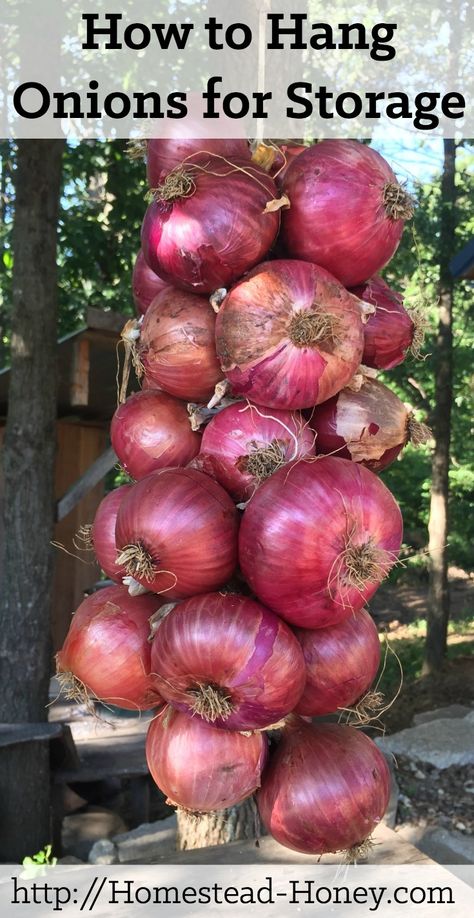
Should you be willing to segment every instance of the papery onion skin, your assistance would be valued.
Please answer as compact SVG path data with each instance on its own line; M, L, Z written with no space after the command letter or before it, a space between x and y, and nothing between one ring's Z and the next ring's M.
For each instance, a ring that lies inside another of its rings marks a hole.
M131 598L124 587L114 586L101 589L87 597L81 604L74 615L62 649L57 654L58 673L72 673L98 700L129 710L148 710L163 703L150 681L150 667L149 618L155 613L162 603L157 597L150 594Z
M144 315L156 295L169 285L164 281L147 266L141 249L137 256L134 267L132 277L132 290L135 306L139 315Z
M211 138L203 139L191 136L184 136L180 126L179 133L175 131L173 137L154 138L147 141L147 177L150 188L156 189L169 173L189 157L193 157L201 153L221 156L232 161L236 160L241 161L250 160L250 151L248 143L244 138Z
M261 774L268 755L268 741L264 733L253 733L247 736L235 731L219 730L195 717L191 717L168 706L151 724L148 730L146 744L147 764L154 781L171 802L193 812L207 812L224 809L236 805L255 792L261 783Z
M363 328L360 303L338 281L322 268L303 261L285 259L262 263L232 289L224 300L216 319L216 339L217 353L234 395L246 397L258 404L269 407L292 409L306 408L327 400L350 380L360 364L363 347ZM296 344L299 335L308 333L300 325L308 320L323 324L322 338L315 326L313 343Z
M384 756L370 738L354 728L332 724L310 725L296 718L283 732L279 743L264 774L261 787L257 794L258 809L264 825L279 843L293 850L315 855L353 849L363 844L381 820L387 807L390 793L390 772Z
M321 716L335 711L339 708L348 708L367 692L375 677L380 663L380 643L376 626L367 610L362 609L344 621L332 626L315 630L295 629L295 633L301 645L305 661L307 678L303 694L294 711L302 715Z
M195 189L187 195L166 201L155 200L149 205L142 227L142 247L146 261L152 270L174 285L197 294L209 294L221 287L227 287L265 257L276 238L280 223L279 211L264 213L267 204L279 196L273 179L262 170L248 162L241 162L233 166L219 159L197 157L194 162L201 169L186 167Z
M415 329L414 323L403 304L403 296L390 288L381 277L375 276L362 285L352 288L351 292L365 302L375 306L376 312L368 316L368 320L364 327L364 348L362 363L371 368L389 370L403 362L413 342Z
M315 435L298 412L262 408L243 401L239 401L222 409L204 428L200 452L191 465L214 477L236 501L247 501L263 481L265 461L263 450L271 449L267 459L267 467L270 474L272 463L271 450L276 462L281 455L281 465L289 461L306 456L315 456ZM260 457L261 470L255 469L256 458Z
M178 398L191 401L207 401L213 393L216 384L223 376L216 354L215 343L215 315L209 303L205 298L169 287L154 300L143 320L138 347L138 353L144 369L146 380Z
M276 472L258 490L246 508L239 534L239 557L242 573L259 600L291 624L304 628L320 628L342 621L362 608L371 597L395 562L401 546L403 528L400 510L389 490L372 472L353 462L335 457L322 457L313 462L298 461ZM369 554L377 569L361 584L348 574L349 553Z
M131 569L127 572L150 591L166 595L166 601L183 598L216 589L227 582L233 573L237 563L237 550L238 514L231 499L219 485L203 473L190 469L176 469L158 470L135 484L121 505L117 520L116 540L119 551L138 544L149 556L154 569L150 577Z
M117 551L115 539L115 530L118 511L122 501L131 488L130 484L125 484L108 493L100 503L95 516L91 531L91 539L98 564L108 577L119 583L126 574L125 568L116 564Z
M384 189L391 186L406 208L403 212L411 215L412 208L392 169L382 156L370 147L353 140L323 140L296 157L287 170L282 190L291 200L291 208L282 214L282 241L289 256L318 264L330 271L344 284L351 287L364 282L389 262L398 247L404 227L404 219L394 219L388 215L384 201Z
M385 385L377 380L365 379L359 391L346 388L325 403L316 407L311 414L310 425L316 433L317 452L321 454L336 453L339 457L353 460L361 463L375 472L380 472L392 463L409 440L409 421L410 413L402 401Z
M234 594L215 593L192 598L180 604L163 619L155 635L152 648L152 666L156 688L175 708L191 714L195 700L193 693L197 686L202 685L223 689L233 710L228 715L212 718L214 726L231 730L246 730L262 728L275 723L291 711L301 696L305 681L305 669L302 651L293 633L276 615L250 598Z
M159 468L187 465L199 452L201 437L198 432L192 431L186 405L174 397L164 392L149 389L130 395L125 402L118 406L111 423L111 442L121 464L127 473L137 480L142 478Z

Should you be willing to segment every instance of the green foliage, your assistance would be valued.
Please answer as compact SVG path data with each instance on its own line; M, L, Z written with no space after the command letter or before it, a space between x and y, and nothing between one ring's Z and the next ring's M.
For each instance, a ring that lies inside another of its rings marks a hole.
M403 678L404 684L413 682L421 676L424 659L424 652L426 632L426 623L423 619L412 623L406 629L406 636L399 638L388 635L389 648L385 662L385 667L380 679L379 689L389 700L396 692L400 683L400 665L403 671ZM474 620L457 620L450 623L449 634L466 635L466 640L448 644L447 661L451 660L461 656L472 655L474 651L474 644L472 637L474 626ZM382 644L382 659L385 651Z
M428 357L424 360L409 358L401 365L383 376L383 381L414 407L418 418L430 424L434 401L434 384L436 369L437 288L439 273L439 237L440 181L416 187L418 205L412 225L407 227L397 254L384 273L387 282L404 292L408 306L424 302L429 324L424 351ZM449 562L471 570L473 565L472 546L474 539L474 451L472 437L472 357L474 341L474 284L463 279L455 284L453 327L453 371L452 454L450 512ZM430 451L427 446L417 450L408 448L401 459L381 476L399 501L403 512L406 543L414 549L419 549L426 545L430 492ZM457 252L474 236L474 152L468 144L457 151Z
M52 856L52 845L46 845L44 849L41 850L31 857L25 857L22 862L23 867L55 866L57 863L57 858Z

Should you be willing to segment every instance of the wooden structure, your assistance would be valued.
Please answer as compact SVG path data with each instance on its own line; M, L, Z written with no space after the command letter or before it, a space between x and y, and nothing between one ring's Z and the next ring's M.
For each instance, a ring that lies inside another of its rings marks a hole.
M72 614L82 599L85 591L91 588L99 578L99 570L90 553L78 551L74 548L73 539L80 526L91 522L104 493L104 476L115 466L116 458L108 443L109 424L117 403L116 390L117 342L126 318L118 314L90 308L88 312L85 327L58 341L58 361L59 365L56 476L57 520L54 540L76 556L83 557L82 561L58 548L55 566L52 617L52 636L54 652L62 645ZM0 371L0 445L3 438L8 399L9 369ZM0 501L3 493L3 484L0 479ZM32 525L41 526L41 521L32 520Z
M450 263L450 269L453 276L457 279L465 279L474 280L474 237L461 251L454 256Z

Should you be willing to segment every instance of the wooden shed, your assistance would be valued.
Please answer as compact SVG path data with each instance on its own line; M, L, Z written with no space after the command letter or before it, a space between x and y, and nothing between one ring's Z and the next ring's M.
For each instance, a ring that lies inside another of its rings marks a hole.
M96 583L100 575L98 565L92 561L90 553L78 552L73 545L74 537L81 525L92 522L96 509L104 494L104 477L115 465L116 457L109 445L109 424L117 404L116 383L117 356L116 352L119 333L126 320L122 315L91 308L88 312L85 327L57 342L59 369L56 474L57 521L55 531L55 541L84 560L79 560L60 549L56 549L52 617L52 638L55 651L62 645L72 614L82 600L84 593ZM7 409L10 372L8 368L0 371L0 446L3 439ZM0 501L3 493L3 483L0 478Z

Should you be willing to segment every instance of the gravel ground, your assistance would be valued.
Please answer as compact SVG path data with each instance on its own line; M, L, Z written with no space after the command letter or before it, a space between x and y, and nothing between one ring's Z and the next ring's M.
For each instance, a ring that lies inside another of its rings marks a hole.
M467 835L474 835L474 766L454 766L440 770L427 763L414 762L402 756L396 756L397 766L395 772L400 791L397 819L397 824L418 823L441 826L451 831L455 830Z

